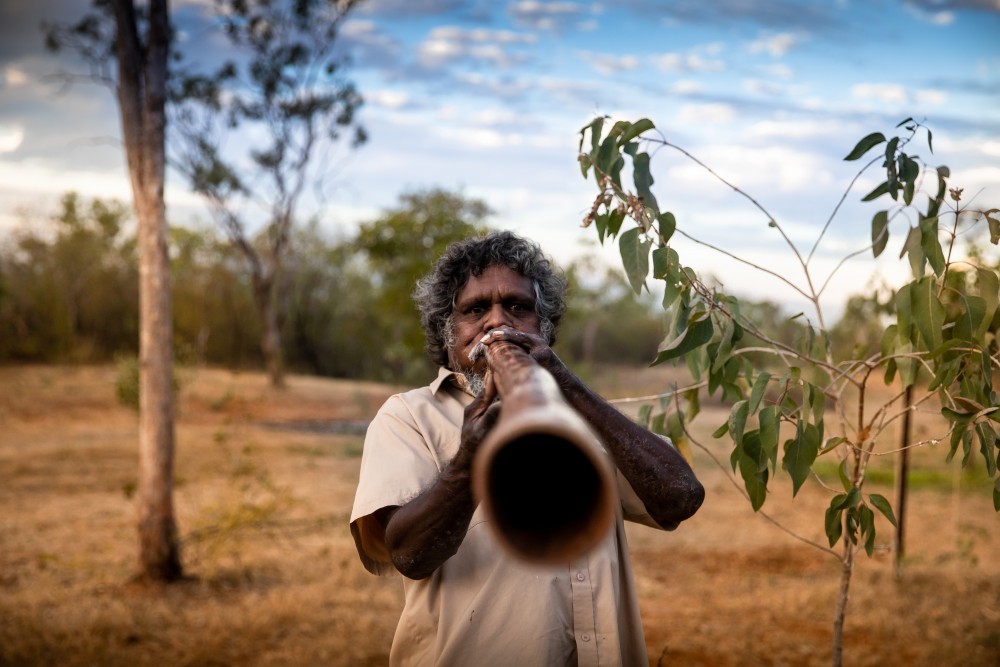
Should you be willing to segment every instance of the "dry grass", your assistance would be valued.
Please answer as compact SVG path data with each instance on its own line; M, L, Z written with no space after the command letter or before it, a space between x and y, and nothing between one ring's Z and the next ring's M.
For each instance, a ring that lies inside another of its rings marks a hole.
M115 404L113 367L13 367L0 370L0 665L384 665L402 599L399 580L373 578L359 565L347 527L362 437L278 428L274 424L368 419L393 388L294 376L285 392L269 390L262 375L207 369L183 371L178 420L177 509L189 580L155 590L130 586L135 550L131 493L135 484L136 414ZM629 527L651 663L685 665L828 665L831 619L838 580L836 560L794 540L754 514L706 453L695 449L695 465L710 494L700 514L672 534ZM945 465L940 447L917 451L917 465L939 472L946 483L915 488L909 522L909 555L903 580L895 581L886 551L858 563L848 616L845 659L847 665L1000 665L999 521L979 478L962 475ZM817 483L809 482L793 503L787 483L781 479L764 510L815 541L822 541L822 514L829 496ZM644 391L632 373L628 384L610 376L603 386L611 393ZM723 420L722 411L700 419L702 436ZM720 444L714 451L723 461L728 456Z

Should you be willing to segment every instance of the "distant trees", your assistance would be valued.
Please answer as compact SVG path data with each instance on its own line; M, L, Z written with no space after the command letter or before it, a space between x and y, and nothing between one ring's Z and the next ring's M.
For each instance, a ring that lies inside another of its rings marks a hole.
M488 207L481 201L439 188L401 194L397 205L360 227L355 235L337 237L326 234L315 223L295 229L290 237L285 269L274 290L286 309L281 334L284 360L296 372L413 384L424 382L434 373L423 350L423 336L410 295L415 279L428 271L448 241L487 231ZM0 362L107 361L120 354L137 352L138 304L135 224L122 204L98 199L88 200L72 193L65 195L54 215L43 221L27 217L0 249ZM259 368L264 364L259 345L261 325L242 254L213 226L190 227L173 226L167 239L172 273L173 345L176 358L183 363L205 363L237 368ZM568 360L601 363L646 363L662 336L662 317L647 299L636 299L622 277L593 261L582 260L567 267L570 306L560 331L557 352Z
M365 141L365 132L355 123L355 112L363 100L341 71L345 62L334 52L340 27L357 0L328 0L322 1L216 0L217 19L235 57L210 74L179 67L172 77L171 117L175 139L171 162L186 176L192 188L204 197L217 223L246 261L260 322L260 345L273 386L283 385L282 320L285 315L276 294L295 227L305 217L307 184L319 191L331 170L330 162L320 163L346 132L353 148Z
M89 359L105 350L137 351L138 339L138 273L135 238L122 228L130 213L122 204L95 200L85 206L75 193L68 193L61 199L59 212L45 225L27 225L14 231L0 261L0 358L36 361Z
M400 194L398 206L376 219L361 225L355 243L372 275L374 294L370 307L388 316L381 340L384 367L390 378L412 381L428 373L428 367L424 351L424 337L411 295L416 281L430 271L434 263L450 243L487 232L485 221L492 212L485 202L438 189Z

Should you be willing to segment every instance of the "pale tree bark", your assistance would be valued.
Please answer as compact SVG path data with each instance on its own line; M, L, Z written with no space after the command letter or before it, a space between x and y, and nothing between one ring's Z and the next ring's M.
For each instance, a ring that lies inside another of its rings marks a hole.
M138 31L136 10L132 0L113 0L116 29L115 49L118 66L117 94L127 162L138 223L140 278L140 401L139 468L137 511L139 551L137 578L152 581L173 581L181 576L179 545L173 505L173 475L175 440L172 371L172 311L164 195L167 62L170 38L167 0L150 0L148 7L148 30L144 46Z

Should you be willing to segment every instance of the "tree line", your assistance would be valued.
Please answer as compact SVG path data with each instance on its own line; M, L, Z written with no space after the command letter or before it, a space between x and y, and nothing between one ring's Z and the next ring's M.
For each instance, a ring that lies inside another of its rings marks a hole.
M397 205L373 220L362 223L354 234L332 235L315 222L296 227L290 237L287 264L276 287L283 358L293 371L317 375L407 383L422 382L433 372L423 354L423 335L410 294L416 279L428 272L449 242L486 232L491 211L484 202L438 188L401 194ZM82 196L67 192L50 216L22 212L22 220L0 247L0 363L95 363L138 354L139 290L136 231L129 208L120 202ZM172 277L174 348L178 362L246 369L263 368L260 315L254 303L253 278L245 255L212 225L170 226L168 243ZM574 363L649 363L663 335L662 315L656 312L651 296L635 297L622 276L589 256L564 267L569 285L569 311L560 332L558 352Z

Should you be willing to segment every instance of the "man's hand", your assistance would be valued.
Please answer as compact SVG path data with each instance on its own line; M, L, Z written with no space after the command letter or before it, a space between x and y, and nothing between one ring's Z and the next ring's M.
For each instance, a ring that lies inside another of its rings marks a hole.
M438 567L457 552L464 538L476 506L471 487L472 465L476 452L496 422L500 412L500 403L496 401L497 391L491 373L487 371L484 389L465 409L459 450L429 489L401 507L392 508L384 513L385 539L392 561L399 572L412 579L421 579L431 575Z
M611 454L617 468L625 477L644 504L651 517L663 528L672 529L695 513L704 499L704 489L683 457L658 436L638 425L586 386L584 382L567 368L549 346L544 337L506 327L491 330L480 341L486 346L502 339L519 346L552 375L567 401L588 423Z
M555 375L554 369L565 370L565 367L552 350L544 336L520 331L507 327L500 327L492 330L481 339L482 343L487 346L497 341L503 340L514 344L525 350L539 365Z
M485 385L483 391L465 408L463 424L461 432L461 450L463 454L460 465L471 466L472 460L479 447L495 424L499 416L500 408L500 403L496 401L497 392L493 377L492 371L487 370L485 377Z

